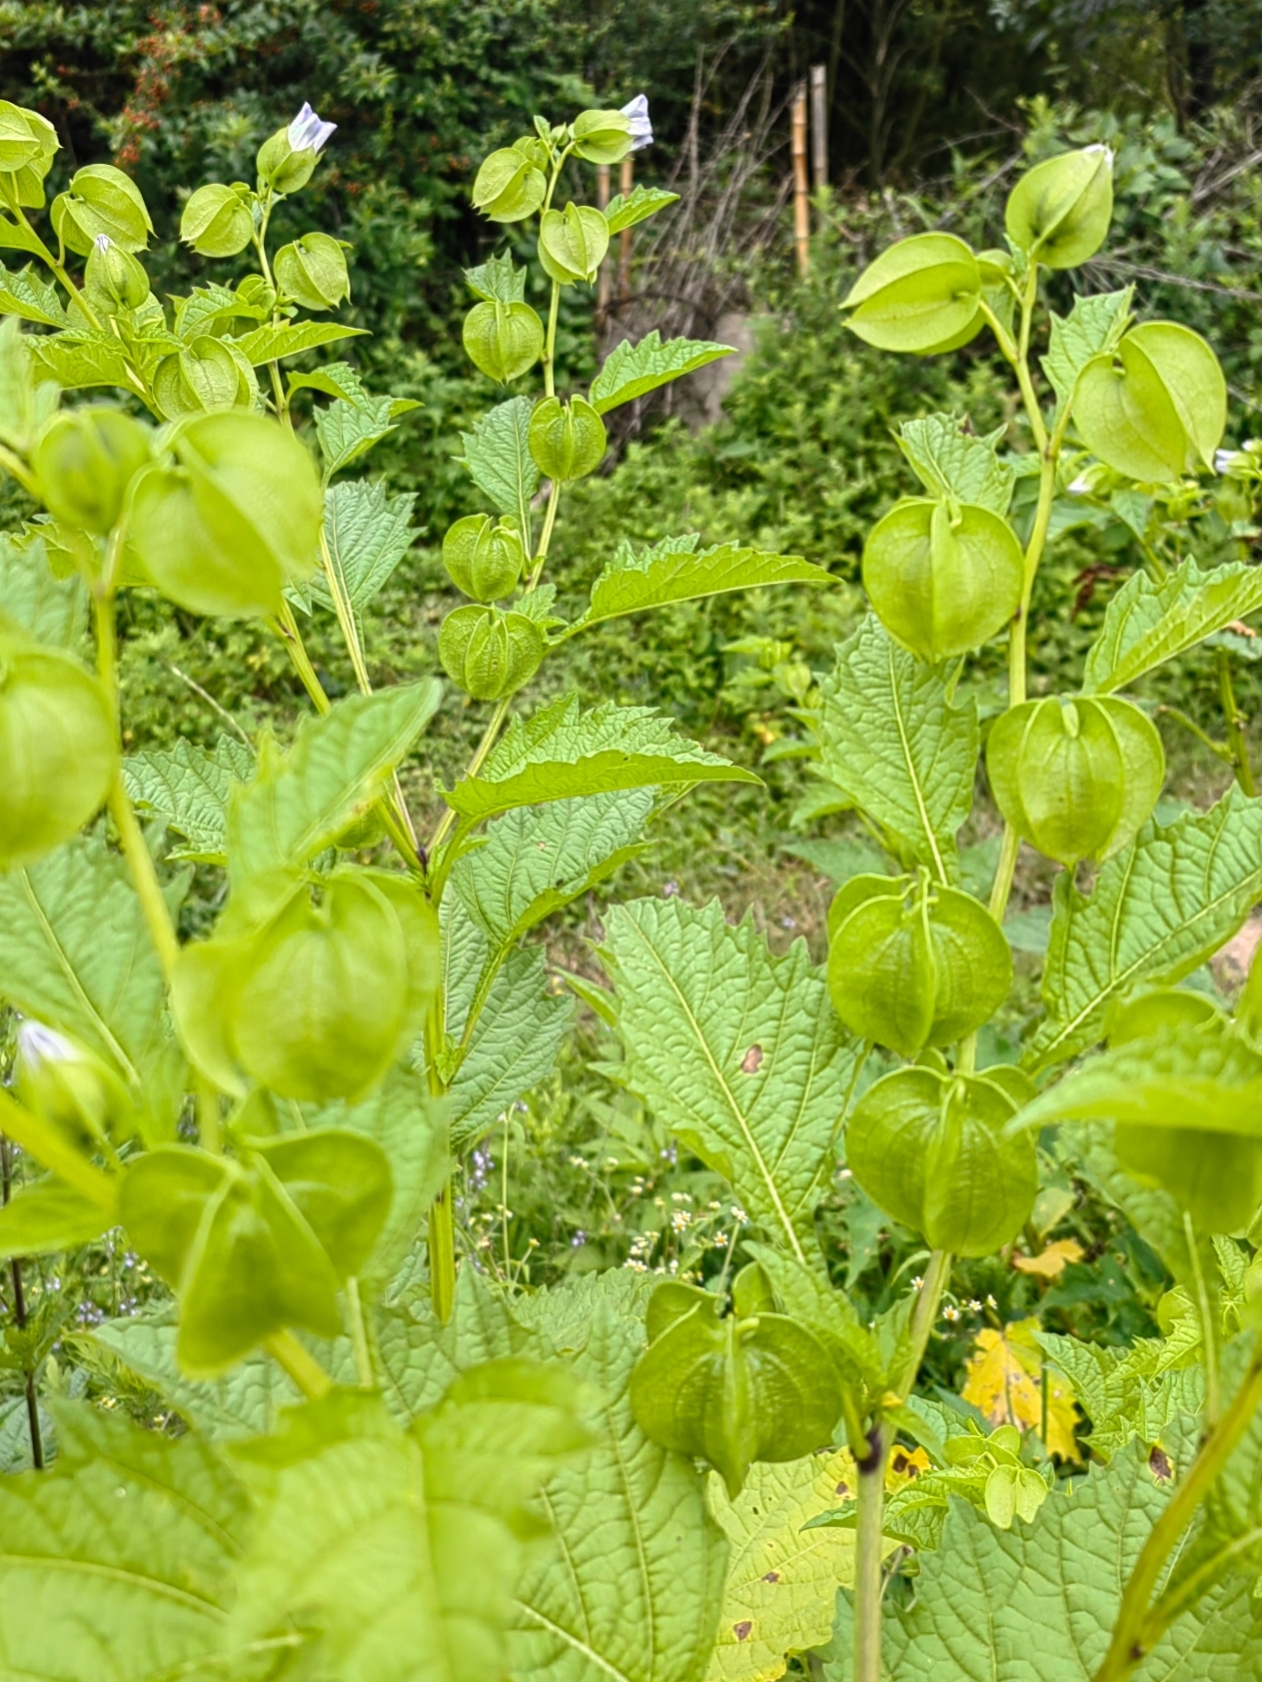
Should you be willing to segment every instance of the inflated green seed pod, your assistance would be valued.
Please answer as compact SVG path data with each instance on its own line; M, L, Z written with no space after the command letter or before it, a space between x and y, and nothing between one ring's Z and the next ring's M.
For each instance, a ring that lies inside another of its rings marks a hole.
M705 1458L723 1476L730 1496L737 1496L753 1461L779 1462L799 1458L829 1440L844 1404L839 1379L826 1347L805 1326L772 1310L764 1291L750 1289L739 1276L733 1287L733 1314L723 1317L721 1299L710 1292L672 1281L659 1287L651 1299L645 1321L649 1346L632 1371L628 1394L635 1421L651 1441L681 1454Z
M69 249L86 257L98 236L104 234L125 251L132 252L145 249L153 226L139 189L129 177L112 165L97 164L82 167L74 175L67 190L54 199L50 212L54 230Z
M516 526L501 520L496 524L485 514L468 516L456 522L444 536L442 551L444 565L457 588L475 601L489 603L507 596L517 587L525 562L525 553Z
M525 614L472 605L457 609L447 616L440 632L438 652L441 664L455 683L475 700L496 701L519 690L537 672L545 651L542 634L537 624Z
M0 172L8 177L10 189L19 205L42 210L45 203L44 181L59 145L54 126L38 113L0 100Z
M532 155L526 149L504 148L491 153L482 163L475 181L472 196L473 205L491 220L507 223L523 220L533 214L542 204L546 190L546 178Z
M1224 375L1212 348L1198 334L1174 322L1151 322L1138 325L1125 334L1115 351L1092 358L1081 370L1072 399L1074 421L1090 453L1116 471L1142 482L1166 483L1211 467L1226 426L1227 390Z
M355 869L335 872L323 882L318 905L303 883L264 927L218 932L211 940L183 947L175 971L172 1000L181 1035L195 1065L225 1091L244 1092L246 1076L282 1096L312 1101L359 1095L373 1087L409 1049L439 979L439 940L434 912L410 884L382 873Z
M1127 845L1150 816L1161 790L1165 772L1164 750L1157 729L1137 706L1115 697L1047 698L1013 707L993 724L987 746L987 768L996 804L1021 837L1047 856L1071 868L1084 859L1102 860Z
M290 124L270 136L259 149L256 155L256 168L261 185L282 194L289 195L299 191L308 183L318 162L320 147L306 144L295 145L290 133L296 125Z
M28 865L73 837L98 812L108 795L118 768L117 733L110 700L101 684L64 652L40 646L0 627L0 850L0 870Z
M602 165L608 165L619 162L632 151L634 143L630 118L621 110L588 109L578 114L572 125L575 153L586 161Z
M333 308L351 295L345 243L321 232L312 232L281 248L273 259L273 272L281 295L310 311L321 311Z
M856 876L841 888L830 909L828 983L837 1015L858 1038L875 1042L912 1059L926 1046L942 1046L955 1042L985 1024L1007 997L1013 977L1010 948L999 926L981 903L961 891L930 884L925 874L917 877Z
M528 447L533 460L544 474L560 483L572 482L593 472L603 458L607 444L607 433L601 416L587 400L575 396L567 404L552 396L539 403L532 414L528 434Z
M1079 266L1096 253L1106 237L1113 210L1112 172L1114 155L1109 147L1098 144L1047 159L1020 178L1009 196L1005 212L1006 231L1013 244L1031 259L1055 270Z
M220 258L236 255L249 244L254 232L250 193L243 187L210 182L195 191L186 202L181 216L180 238L202 256Z
M237 408L249 409L254 406L258 393L257 381L252 367L245 355L228 339L202 336L195 339L184 349L166 358L159 364L153 379L154 396L165 418L170 419Z
M146 272L137 258L117 245L105 234L97 236L88 255L84 275L84 288L90 299L109 311L134 310L143 305L151 293Z
M150 431L139 422L116 409L95 405L57 413L43 432L34 452L33 464L46 507L62 524L102 535L110 531L120 518L130 482L150 459Z
M27 1019L18 1027L14 1077L15 1086L24 1105L71 1137L80 1148L94 1149L113 1131L117 1137L131 1131L132 1105L120 1077L97 1054L70 1037L42 1023Z
M846 1128L846 1160L858 1184L888 1215L922 1233L931 1247L966 1256L987 1256L1012 1239L1029 1217L1038 1188L1036 1150L1029 1134L1006 1137L1007 1122L1035 1092L1020 1070L986 1071L976 1075L951 1075L920 1067L898 1070L875 1083L857 1103Z
M984 324L979 305L983 285L975 255L963 241L949 234L929 233L896 242L861 273L841 307L849 312L846 324L858 337L878 348L920 354L935 354L960 346L975 337Z
M919 498L903 501L882 518L869 534L863 557L863 581L875 612L890 633L920 659L933 663L970 652L1003 630L1019 608L1024 584L1024 559L1019 541L1006 520L983 506Z
M608 249L610 234L607 220L601 211L592 207L568 203L563 211L552 209L545 211L541 220L538 250L541 264L550 278L562 285L583 281L592 282Z
M284 586L310 577L317 567L324 500L318 474L306 448L274 420L240 410L190 418L173 436L174 466L150 466L135 481L128 518L129 558L165 596L193 612L237 616L278 611Z
M535 365L544 350L544 328L537 313L524 302L481 301L466 314L462 329L462 341L466 352L477 368L489 378L502 385L517 379Z

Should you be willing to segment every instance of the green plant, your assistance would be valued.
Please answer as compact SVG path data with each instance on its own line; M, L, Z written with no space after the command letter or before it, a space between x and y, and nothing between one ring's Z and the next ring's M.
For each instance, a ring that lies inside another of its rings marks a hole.
M612 162L644 137L641 103L524 134L482 162L473 199L501 224L539 219L546 322L510 255L473 268L464 343L489 377L543 383L497 404L464 436L464 462L485 509L447 532L443 560L467 603L444 620L438 657L487 722L430 835L417 838L399 774L443 700L435 678L372 689L361 614L404 553L408 511L376 481L342 477L400 418L343 363L285 375L288 356L344 339L345 255L316 231L271 252L271 215L312 177L329 130L308 108L260 149L256 185L208 183L186 201L183 236L215 261L251 249L257 272L159 305L146 286L149 215L133 182L107 165L79 172L50 209L56 253L36 230L50 140L31 113L0 106L0 238L44 264L3 278L6 325L0 347L0 462L41 512L1 552L0 728L17 775L0 784L4 997L23 1020L0 1128L44 1174L4 1180L3 1255L67 1256L116 1229L170 1290L158 1308L74 1334L35 1316L8 1339L38 1463L42 1392L57 1450L53 1468L0 1482L2 1663L26 1677L95 1675L103 1641L119 1676L519 1677L774 1678L797 1652L855 1682L942 1674L942 1639L961 1677L996 1674L1049 1547L1064 1573L1037 1674L1163 1675L1188 1640L1222 1661L1214 1679L1255 1674L1261 1371L1253 1232L1262 1191L1262 966L1233 1012L1179 985L1239 926L1262 887L1262 815L1245 787L1168 825L1153 815L1165 763L1152 723L1117 692L1262 606L1248 565L1137 574L1111 602L1076 697L1027 698L1027 633L1057 489L1088 460L1181 483L1213 458L1226 415L1214 354L1183 328L1132 324L1129 292L1083 298L1051 322L1044 403L1029 354L1042 270L1089 259L1107 233L1111 158L1097 149L1051 158L1013 190L1006 252L923 236L879 260L851 298L861 332L890 348L941 352L989 329L1015 375L1034 452L1015 460L948 414L906 424L899 441L925 493L877 524L864 563L873 605L822 684L782 674L814 734L822 810L857 812L873 842L836 901L826 973L796 944L778 958L752 924L666 896L606 907L598 947L612 990L576 970L562 978L622 1046L608 1073L646 1109L622 1134L683 1170L730 1230L692 1245L691 1278L657 1281L634 1266L532 1290L508 1240L513 1105L549 1080L571 1017L531 932L639 856L651 818L688 787L758 781L642 708L560 694L518 712L528 685L592 628L680 601L829 579L799 557L689 537L614 543L579 615L562 618L547 563L563 510L603 459L607 412L725 352L721 345L649 338L614 349L583 394L557 389L562 292L593 277L610 235L669 200L644 187L602 211L554 202L568 161ZM1173 1276L1152 1337L1107 1350L1009 1321L980 1334L965 1397L1015 1410L992 1430L914 1388L955 1269L996 1268L1059 1224L1070 1165L1124 1211ZM117 600L140 589L188 614L259 621L288 653L314 708L294 737L121 755ZM1004 922L1022 838L1059 862L1041 1020L1007 1054L996 1025L1013 972ZM958 848L983 751L972 649L1007 635L1008 696L986 756L1005 827L985 904ZM475 1239L458 1266L456 1174L486 1180L490 1136L501 1137L503 1265L489 1284ZM876 1305L860 1294L862 1231L884 1212L908 1235ZM328 696L302 634L323 613L336 621L357 693ZM220 873L217 904L180 929L189 864ZM144 1430L76 1398L106 1379L159 1429ZM847 1224L853 1279L831 1277L818 1241L829 1221ZM317 471L291 406L297 390L316 392ZM128 406L60 407L63 389L120 391ZM1038 482L1025 542L1010 524L1015 485ZM847 1192L829 1193L845 1124ZM97 672L77 659L90 612Z

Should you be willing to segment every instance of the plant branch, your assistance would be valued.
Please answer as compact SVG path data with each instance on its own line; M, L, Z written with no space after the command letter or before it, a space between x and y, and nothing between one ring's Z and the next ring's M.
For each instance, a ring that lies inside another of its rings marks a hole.
M308 1400L318 1400L332 1389L332 1379L325 1369L290 1330L286 1329L266 1339L263 1348L282 1368Z
M1237 781L1243 793L1250 798L1255 798L1257 791L1244 728L1246 720L1237 707L1233 686L1230 654L1226 648L1219 648L1216 652L1221 707L1226 724L1231 763L1234 767Z
M1210 1429L1196 1458L1149 1535L1126 1587L1108 1651L1093 1682L1125 1682L1151 1649L1146 1629L1150 1618L1150 1603L1170 1556L1251 1423L1262 1402L1262 1346L1255 1344L1255 1353L1238 1392L1216 1427Z
M35 1471L43 1471L45 1463L39 1414L35 1366L24 1367L24 1388L32 1462ZM14 1320L19 1331L24 1330L27 1322L22 1266L20 1259L14 1255L10 1260L14 1305ZM0 1207L7 1207L10 1201L12 1176L8 1140L0 1133Z

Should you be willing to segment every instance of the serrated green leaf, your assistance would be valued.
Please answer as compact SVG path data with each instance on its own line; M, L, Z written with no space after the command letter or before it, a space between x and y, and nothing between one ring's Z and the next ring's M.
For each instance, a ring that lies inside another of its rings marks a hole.
M640 850L636 843L654 802L651 792L638 789L555 803L540 810L519 809L489 825L484 845L456 862L450 883L474 921L493 944L508 946L515 943L525 932L608 877Z
M1150 821L1128 849L1105 862L1089 897L1078 892L1068 871L1056 879L1052 924L1042 986L1046 1015L1028 1041L1025 1061L1037 1070L1075 1055L1100 1040L1108 1005L1142 983L1172 983L1190 974L1234 934L1262 893L1262 801L1248 801L1234 786L1207 814L1188 813L1167 827Z
M256 767L253 752L245 743L222 733L212 750L200 749L181 737L171 749L151 750L127 759L122 769L129 796L142 811L154 814L184 838L187 844L172 851L168 857L223 864L228 802L233 789L248 782Z
M576 697L564 697L525 720L515 719L478 774L461 780L445 797L468 825L520 806L648 786L709 781L760 782L757 776L673 734L672 722L650 708L622 707L610 702L580 714Z
M164 977L124 861L95 839L79 838L27 869L0 874L0 926L4 931L0 994L15 1010L73 1035L107 1061L131 1086L145 1113L144 1129L151 1140L173 1134L183 1084L184 1060L168 1028Z
M929 493L934 496L950 495L966 503L983 506L1003 517L1007 516L1015 475L1012 465L1000 461L995 451L1005 427L982 439L963 429L966 423L954 416L939 413L900 424L898 441L906 458Z
M12 222L7 215L0 214L0 249L14 249L39 255L44 248L38 234L27 224Z
M289 753L262 758L254 780L233 793L228 812L227 853L234 892L269 874L288 871L310 860L358 817L363 816L381 795L384 779L403 759L436 710L442 693L439 681L428 679L366 695L352 695L336 703L326 716L306 718Z
M321 1631L323 1655L341 1682L410 1682L419 1675L441 1674L454 1682L480 1682L502 1672L513 1593L524 1555L525 1504L557 1465L588 1440L573 1413L573 1385L563 1372L510 1360L475 1369L457 1381L435 1411L420 1416L406 1434L394 1424L378 1397L347 1390L289 1412L281 1433L237 1448L233 1455L254 1496L257 1516L252 1543L239 1569L235 1629L257 1639L293 1617ZM478 1593L470 1597L468 1572L476 1559Z
M67 317L59 296L54 287L42 281L32 266L27 266L15 272L8 271L0 264L0 314L7 314L54 328L64 328L67 324Z
M73 650L80 644L87 630L88 600L85 584L77 574L59 580L50 569L43 536L36 525L18 537L14 534L0 535L0 611L26 628L40 642Z
M263 321L270 312L260 305L249 302L232 289L215 283L210 283L176 299L174 309L174 326L176 335L186 342L207 334L214 336L217 325L236 320Z
M326 494L324 524L331 562L340 580L344 594L355 609L362 609L384 586L411 546L413 535L411 517L416 499L415 494L391 495L380 480L351 480L331 487ZM310 586L312 596L330 608L332 604L323 575L318 574Z
M1087 658L1083 686L1084 694L1107 694L1127 687L1149 671L1183 653L1232 622L1242 620L1262 609L1262 567L1233 562L1205 572L1190 558L1157 584L1143 571L1136 572L1109 602L1102 629Z
M57 1253L89 1243L107 1229L111 1221L100 1205L64 1183L50 1177L16 1189L9 1203L0 1208L0 1259Z
M1067 318L1051 313L1049 349L1041 364L1062 408L1070 401L1081 370L1093 357L1113 348L1121 337L1129 318L1134 290L1133 285L1119 292L1077 297Z
M829 1170L857 1050L844 1039L824 982L799 940L783 958L775 958L749 920L731 928L716 901L699 910L677 902L642 900L609 911L603 950L616 990L619 1034L626 1052L618 1077L647 1103L659 1122L728 1181L751 1217L802 1261L814 1253L813 1215L821 1179Z
M1091 1423L1090 1446L1093 1454L1106 1461L1133 1440L1147 1447L1159 1442L1175 1420L1200 1416L1204 1397L1204 1370L1199 1365L1172 1372L1157 1370L1162 1340L1142 1338L1128 1349L1109 1348L1059 1334L1037 1331L1033 1335L1051 1361L1071 1383L1076 1400Z
M413 402L372 396L364 386L357 370L348 362L336 362L311 371L287 371L286 380L290 392L307 389L344 401L369 411L377 402L389 401L408 409L420 406Z
M839 1588L854 1583L855 1533L850 1528L805 1528L813 1519L838 1507L838 1480L853 1477L853 1459L844 1450L777 1464L757 1463L750 1468L744 1488L735 1500L728 1499L720 1477L711 1473L710 1495L715 1517L732 1545L715 1651L708 1670L709 1682L773 1682L787 1671L790 1655L825 1646L831 1637Z
M678 201L679 195L637 183L629 196L617 194L604 211L611 235L637 224L670 205Z
M540 473L529 451L528 438L534 400L526 396L518 396L498 405L481 418L470 433L462 432L463 462L478 489L487 497L498 512L516 516L522 533L530 532L530 503L539 485Z
M62 1404L55 1413L63 1450L53 1470L0 1480L0 1587L5 1607L0 1643L0 1664L5 1674L42 1682L102 1676L104 1665L113 1682L149 1682L176 1674L206 1678L227 1661L227 1620L245 1516L241 1486L195 1436L176 1441L85 1405ZM240 1672L244 1680L259 1673L243 1657Z
M593 1384L607 1400L596 1421L597 1443L579 1465L556 1472L545 1487L542 1500L555 1537L517 1589L517 1614L510 1647L511 1682L703 1682L720 1607L728 1545L707 1509L705 1476L686 1460L650 1443L636 1425L626 1396L630 1372L643 1348L643 1291L639 1279L614 1272L540 1295L529 1305L531 1321L550 1344L565 1350L576 1377Z
M680 539L667 539L637 554L625 543L593 583L589 607L579 623L585 626L683 601L734 591L790 584L824 585L832 581L828 571L800 558L726 544L698 552L696 537Z
M41 373L67 390L101 386L113 386L133 391L138 389L137 382L128 372L126 355L118 339L105 333L89 332L64 332L29 339L30 352L37 378Z
M320 346L367 334L367 330L330 322L309 321L276 327L264 325L236 339L233 343L254 366L281 359Z
M486 301L496 301L506 304L525 301L526 270L515 265L510 255L492 256L484 263L463 271L466 283L477 298Z
M444 967L447 1009L446 1033L461 1049L449 1090L452 1146L463 1150L483 1136L522 1095L550 1074L573 1014L573 999L550 991L544 954L538 947L505 953L502 946L493 946L461 907L447 912L444 921Z
M394 421L398 414L414 406L389 397L380 397L359 402L339 399L326 407L317 409L314 418L323 462L325 483L395 430Z
M1000 1531L968 1503L954 1503L938 1551L922 1557L914 1604L908 1611L886 1604L883 1675L902 1682L1060 1682L1092 1676L1105 1655L1125 1583L1152 1526L1169 1498L1148 1467L1147 1453L1137 1447L1116 1455L1109 1466L1075 1480L1073 1494L1052 1493L1033 1522ZM1168 1630L1134 1674L1135 1682L1248 1682L1262 1663L1262 1626L1255 1618L1248 1580L1238 1578ZM824 1659L829 1682L846 1682L851 1675L848 1649L853 1639L851 1605L843 1595L834 1640Z
M735 348L708 341L694 341L684 338L663 341L655 328L636 344L624 341L609 354L591 386L590 401L600 415L734 352Z
M971 810L980 736L975 702L950 703L944 673L919 661L893 641L873 614L866 617L853 637L839 648L835 670L821 685L820 707L811 724L820 750L819 772L853 804L902 842L911 860L926 864L942 883L959 883L959 865L955 836Z

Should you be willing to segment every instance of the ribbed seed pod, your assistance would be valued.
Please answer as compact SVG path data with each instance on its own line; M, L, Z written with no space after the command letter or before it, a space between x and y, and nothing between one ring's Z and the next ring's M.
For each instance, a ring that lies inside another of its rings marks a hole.
M992 728L987 746L987 769L997 805L1021 837L1049 857L1071 867L1087 858L1102 860L1127 845L1152 813L1164 779L1165 761L1160 736L1149 719L1133 704L1114 697L1077 697L1065 700L1052 697L1022 704L1001 715Z
M1013 1238L1030 1215L1038 1188L1036 1150L1030 1135L1005 1136L1008 1121L1034 1094L1033 1084L1018 1069L1007 1067L974 1075L955 1075L926 1068L900 1069L876 1082L857 1103L846 1128L846 1161L859 1185L888 1215L920 1232L932 1247L965 1256L989 1255Z
M536 673L546 651L539 626L525 614L472 605L454 610L444 621L439 638L439 657L445 671L462 690L476 700L493 701L515 693Z
M931 885L925 877L857 876L842 887L830 908L828 983L837 1014L853 1033L912 1059L926 1046L948 1045L981 1027L1008 996L1012 979L1011 953L1003 933L984 906L962 891Z
M488 515L471 515L458 521L445 534L442 549L444 565L457 588L475 601L489 603L507 596L517 587L525 562L524 548L516 526L503 520L494 524Z

